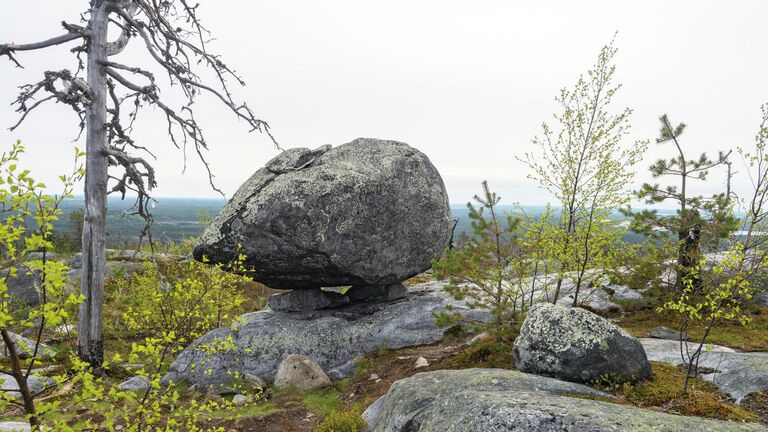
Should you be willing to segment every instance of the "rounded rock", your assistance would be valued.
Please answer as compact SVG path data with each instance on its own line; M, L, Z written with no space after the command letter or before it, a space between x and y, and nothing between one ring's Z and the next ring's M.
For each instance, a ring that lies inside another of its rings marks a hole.
M313 150L302 148L288 150L269 162L244 183L205 231L193 254L196 259L225 264L235 261L240 254L244 255L247 274L255 280L277 289L316 289L321 287L395 284L429 269L432 261L442 255L450 236L450 212L447 193L441 177L426 155L404 143L377 139L361 138L334 148L326 146Z
M547 303L541 303L531 308L514 343L514 358L517 369L526 372L549 376L573 382L590 383L598 379L618 379L624 381L636 381L651 377L651 367L641 343L622 329L603 318L583 309L558 306Z
M281 363L278 368L274 383L277 388L296 388L300 390L308 390L332 383L328 376L316 362L310 358L299 355L288 355Z

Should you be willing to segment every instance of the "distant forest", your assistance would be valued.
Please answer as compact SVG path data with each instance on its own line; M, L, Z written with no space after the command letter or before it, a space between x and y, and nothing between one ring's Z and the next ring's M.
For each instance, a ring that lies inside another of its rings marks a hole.
M155 219L152 230L153 236L157 241L172 241L177 242L186 237L198 236L206 219L215 216L227 201L223 199L209 198L158 198L151 212ZM109 199L107 228L108 232L108 244L114 247L134 244L137 240L144 223L142 218L129 213L133 200L124 200L115 197ZM84 202L82 196L63 201L61 207L63 214L54 226L55 231L60 234L74 235L76 229L70 218L70 214L83 209ZM454 238L458 240L462 233L471 234L471 227L466 204L451 203L452 220L457 220ZM544 206L510 205L500 205L499 209L514 214L526 214L530 216L538 216L545 208ZM644 239L642 235L629 232L623 238L631 243L639 243ZM618 212L611 216L619 222L626 218Z

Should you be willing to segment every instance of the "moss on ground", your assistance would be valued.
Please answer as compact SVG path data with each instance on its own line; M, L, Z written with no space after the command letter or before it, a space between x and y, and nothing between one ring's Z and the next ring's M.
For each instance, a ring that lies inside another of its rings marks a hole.
M759 421L759 415L752 411L735 405L712 383L696 378L690 380L688 394L684 393L682 387L686 371L683 368L659 362L652 362L653 372L652 379L634 384L624 384L605 389L629 404L644 408L657 408L669 413L710 418L740 421Z
M743 326L735 321L721 321L712 329L707 342L719 345L727 346L746 351L768 351L768 306L750 305L745 309L751 320L747 325ZM667 313L658 314L655 309L658 302L643 301L624 304L625 314L619 318L617 323L635 337L649 337L649 331L658 326L663 326L675 329L679 327L678 321L674 315ZM699 338L703 333L703 328L691 328L688 332L692 338Z

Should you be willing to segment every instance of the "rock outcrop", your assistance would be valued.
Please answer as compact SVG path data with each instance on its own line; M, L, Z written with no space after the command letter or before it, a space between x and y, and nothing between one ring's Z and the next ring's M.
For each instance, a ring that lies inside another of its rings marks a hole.
M213 263L232 263L241 254L246 255L245 266L250 277L275 289L317 289L323 287L372 285L381 286L398 283L429 268L433 259L439 258L447 245L450 234L450 214L446 190L439 173L424 154L402 142L361 138L334 148L326 146L313 150L302 148L291 149L279 155L257 171L237 192L203 233L200 244L193 250L195 259L201 260L204 256Z
M633 381L651 377L651 368L641 343L622 329L603 318L583 309L558 306L547 303L540 303L531 308L523 324L519 335L514 344L514 355L517 368L522 371L544 375L575 382L589 383L600 378L620 379Z
M267 310L242 315L231 328L216 329L199 339L179 354L164 382L185 380L201 389L230 388L230 380L233 375L254 374L269 380L274 379L279 364L287 354L298 354L312 358L333 378L339 379L349 376L354 370L356 359L384 347L392 349L433 343L442 339L446 329L437 327L433 313L451 310L460 312L472 320L488 321L490 317L487 312L471 309L444 291L445 283L431 282L410 287L408 297L389 302L369 302L353 304L339 308L316 311L287 313Z
M701 378L713 382L722 391L739 402L748 395L760 391L768 391L768 352L737 352L729 348L714 345L708 350L702 353L698 366L714 372L700 374ZM640 339L640 340L650 360L674 364L682 364L679 341L647 338ZM695 343L689 342L691 350L695 349Z
M372 432L416 432L541 431L576 432L597 431L681 431L685 430L708 431L768 431L762 425L711 420L673 415L607 402L586 399L585 397L608 397L610 396L587 386L514 371L494 369L467 369L463 370L445 370L421 373L394 383L387 393L370 406L363 416Z

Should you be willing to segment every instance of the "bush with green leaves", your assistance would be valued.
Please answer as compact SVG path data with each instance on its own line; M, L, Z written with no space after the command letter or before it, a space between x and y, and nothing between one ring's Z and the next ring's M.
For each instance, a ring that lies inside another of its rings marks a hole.
M120 313L121 322L110 322L107 327L122 326L132 333L128 349L113 353L110 360L97 370L79 360L73 347L62 345L56 358L59 367L43 380L44 389L30 387L32 370L51 361L44 356L42 340L52 329L71 322L77 307L84 299L69 288L66 282L67 265L47 259L53 249L53 223L61 214L59 206L63 199L70 197L74 185L84 174L79 160L84 155L76 149L73 174L61 176L63 192L55 196L45 193L46 185L34 180L29 171L17 167L25 148L18 142L0 157L0 203L6 213L0 224L0 249L7 265L11 266L9 278L23 271L38 277L41 305L20 309L12 308L8 293L7 278L0 280L0 334L8 352L9 361L0 364L0 372L12 377L19 391L17 395L4 391L0 392L0 411L12 417L23 416L35 431L49 430L64 431L98 430L135 432L152 430L175 431L203 431L224 429L209 427L214 414L231 408L230 402L210 397L190 398L182 393L183 386L160 384L175 353L194 338L213 328L231 323L243 300L239 277L217 268L198 263L169 263L163 273L149 263L131 286L122 284L118 278L116 292L132 299ZM132 371L135 380L146 382L146 387L137 391L120 388L118 384L125 374L117 365L126 361L141 364L140 368ZM14 333L26 330L34 335L31 342L17 342ZM226 350L232 346L225 341L216 341L208 350ZM64 415L73 406L77 406L77 414ZM262 389L249 389L258 397Z
M526 254L523 240L520 234L522 218L503 213L497 208L501 198L489 190L488 182L483 182L483 195L474 197L477 204L468 203L469 214L473 235L462 249L449 249L442 259L433 263L434 276L438 279L448 279L449 283L445 289L459 299L464 300L469 307L489 310L493 318L489 328L500 335L507 334L515 326L526 309L529 299L527 295L528 283L523 278L531 273L532 265ZM463 318L448 311L437 316L438 325L449 325Z
M230 324L238 314L245 312L242 308L245 298L243 292L247 279L232 272L242 270L244 257L228 265L210 265L194 261L164 261L157 264L146 262L142 271L116 278L107 285L108 299L117 309L106 315L112 329L125 329L129 334L148 335L174 332L177 342L183 346L212 330Z
M368 430L368 425L362 418L359 410L354 410L350 411L344 412L337 411L331 412L319 425L315 427L313 432L364 432Z

